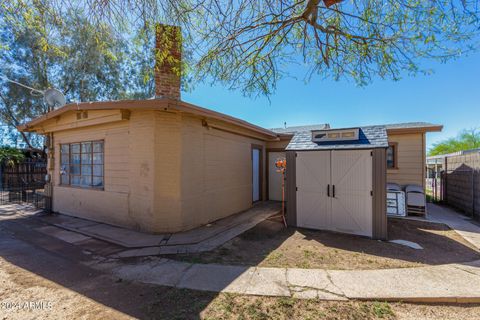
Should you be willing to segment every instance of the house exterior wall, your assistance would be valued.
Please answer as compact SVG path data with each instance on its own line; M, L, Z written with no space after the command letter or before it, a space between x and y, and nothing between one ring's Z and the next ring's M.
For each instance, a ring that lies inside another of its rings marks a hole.
M153 149L151 145L153 138L151 129L154 123L149 112L133 112L129 120L115 122L55 132L53 137L54 145L55 162L52 175L53 191L53 210L69 215L141 229L148 225L149 221L143 217L137 219L136 214L148 216L153 210L152 194L153 180L148 169L153 167ZM87 189L65 186L61 186L59 182L60 174L60 144L87 141L91 140L104 140L104 190ZM62 115L62 121L69 122L75 122L75 114ZM136 155L136 161L132 161L132 155ZM96 114L92 118L102 115Z
M182 118L181 149L181 197L183 229L189 229L230 215L247 209L252 206L252 169L251 150L253 145L262 146L262 181L265 181L265 144L262 140L247 136L245 132L233 133L239 129L223 124L222 130L214 128L221 123L210 122L212 127L203 125L199 117L183 114ZM265 199L265 183L262 183L262 199Z
M266 147L267 149L271 149L280 150L280 149L285 150L285 149L288 145L291 139L289 139L283 140L283 139L279 141L271 141L267 142Z
M190 229L250 208L252 204L252 172L251 151L252 145L262 146L262 181L265 181L265 142L249 135L248 129L244 131L232 125L222 124L222 130L216 129L220 122L210 122L211 126L205 126L202 118L180 112L162 111L139 111L131 112L128 120L81 127L69 123L78 123L75 114L66 114L49 126L70 124L72 129L54 132L54 164L52 174L53 196L53 210L64 214L155 233L174 232ZM104 139L104 190L81 188L60 185L60 144L87 141ZM103 111L89 113L89 121L105 116ZM262 183L262 199L265 199L265 183Z
M183 224L183 217L181 213L181 134L182 128L181 115L175 112L159 111L155 111L154 114L155 127L154 132L154 142L151 146L155 159L153 168L154 176L154 191L153 195L154 209L152 213L154 222L152 227L154 231L159 233L166 232L174 232L182 230Z
M397 183L401 185L414 184L425 187L424 171L425 169L425 133L420 132L418 133L401 133L394 134L388 133L388 139L389 143L397 143L397 168L393 169L387 169L387 182Z

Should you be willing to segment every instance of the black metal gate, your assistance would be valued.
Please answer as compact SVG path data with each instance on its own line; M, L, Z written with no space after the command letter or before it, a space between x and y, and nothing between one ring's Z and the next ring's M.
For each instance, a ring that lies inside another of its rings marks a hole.
M29 159L19 163L4 162L0 164L0 205L16 203L17 204L34 204L37 208L50 211L50 197L46 196L45 191L45 177L47 173L47 162L43 160L31 160Z

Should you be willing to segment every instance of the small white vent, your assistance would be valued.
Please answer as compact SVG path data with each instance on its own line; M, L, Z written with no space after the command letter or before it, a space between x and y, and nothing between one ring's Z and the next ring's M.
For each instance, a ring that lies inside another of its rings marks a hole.
M312 131L312 141L315 142L338 141L353 141L359 139L359 128L354 128L352 129L327 130Z

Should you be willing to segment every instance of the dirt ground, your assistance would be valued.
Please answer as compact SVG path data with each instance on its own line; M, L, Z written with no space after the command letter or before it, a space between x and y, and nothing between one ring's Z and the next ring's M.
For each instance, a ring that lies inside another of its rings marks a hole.
M83 253L82 249L70 244L34 231L23 221L9 223L0 221L0 319L133 319L256 319L334 319L338 320L389 319L478 319L480 314L480 305L429 305L359 301L337 302L224 294L210 292L178 289L128 281L116 277L108 273L92 269L83 263L91 262L92 257Z
M120 311L88 297L76 291L18 267L0 258L0 293L1 301L0 318L4 320L13 319L129 319L137 318L154 319L336 319L457 319L476 319L480 314L480 305L428 305L374 302L329 302L317 300L300 300L289 298L281 298L246 296L226 294L218 294L188 290L181 290L162 287L152 288L150 299L145 300L140 313L129 314L128 309ZM97 290L104 290L100 284ZM33 301L37 305L27 305ZM130 294L138 296L138 292Z
M129 291L121 299L112 291L111 300L116 299L116 303L126 307L119 311L104 301L94 299L81 293L76 286L85 287L85 283L78 283L72 287L65 287L60 284L18 267L0 257L0 320L13 319L133 319L137 318L148 319L250 319L254 320L271 319L356 319L360 320L377 319L453 319L464 320L477 319L480 315L480 305L430 305L356 301L344 302L329 302L317 300L299 300L291 298L281 298L218 294L189 290L182 290L163 287L148 287L148 293L136 312L130 309L130 299L137 300L137 296L145 294L144 290L138 290L138 284L124 283L123 287ZM96 289L100 291L109 291L116 286L117 281L109 287L107 283L96 282ZM28 306L32 302L37 304Z
M128 316L120 312L105 306L80 294L78 294L53 282L17 267L0 258L0 319L26 319L30 318L47 319L87 319L93 316L107 319L111 318L122 319L128 319Z
M480 253L459 235L445 225L420 221L393 219L389 219L388 226L389 239L402 239L417 243L425 249L417 250L401 245L354 236L324 231L289 228L285 229L280 222L272 220L266 220L247 232L233 239L214 251L197 254L176 255L167 257L194 262L246 265L272 267L318 268L349 270L358 269L371 269L400 268L472 261L480 258Z

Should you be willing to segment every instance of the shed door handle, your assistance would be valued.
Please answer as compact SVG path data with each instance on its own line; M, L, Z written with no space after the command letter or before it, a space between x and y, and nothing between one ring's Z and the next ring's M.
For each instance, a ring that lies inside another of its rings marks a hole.
M335 185L331 186L333 187L333 196L335 199Z
M330 184L328 184L327 187L327 196L330 197Z

